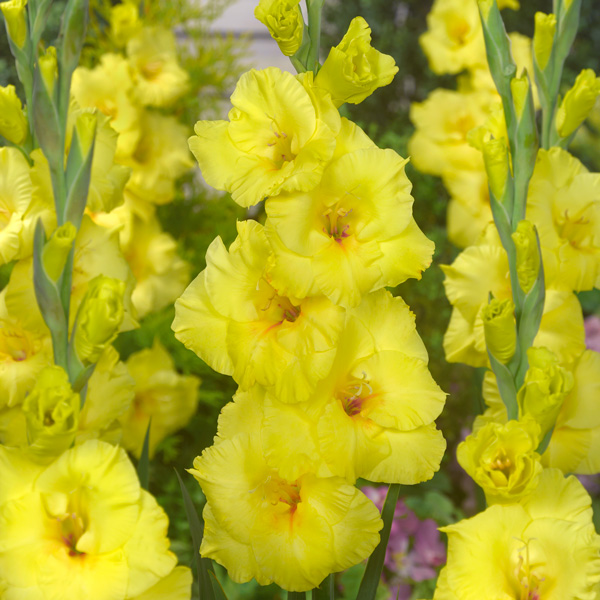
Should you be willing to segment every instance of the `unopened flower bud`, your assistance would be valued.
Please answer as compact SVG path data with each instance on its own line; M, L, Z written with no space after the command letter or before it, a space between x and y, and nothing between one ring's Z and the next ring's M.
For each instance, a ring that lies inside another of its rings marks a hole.
M510 171L508 153L508 149L503 139L491 139L483 143L483 155L490 189L497 200L501 201L505 194Z
M530 87L528 78L525 73L522 77L516 77L511 80L511 88L513 99L517 120L521 122L527 105L529 90Z
M77 234L77 230L71 222L66 222L55 230L50 239L44 247L42 253L42 262L47 275L54 281L57 281L62 273L68 256L74 241Z
M356 17L351 22L347 32L338 46L332 48L325 62L315 78L315 86L323 88L330 93L334 104L338 107L346 102L357 104L361 102L378 88L390 84L398 69L392 56L383 54L371 46L371 31L366 21L361 17Z
M516 327L514 315L514 305L510 299L503 300L492 299L489 304L483 307L482 312L482 316L486 345L489 351L497 360L503 364L508 363L514 354L516 347Z
M13 84L5 87L0 87L0 134L9 141L18 145L22 144L26 140L28 129L28 123L23 111L21 102L17 95Z
M75 337L75 350L81 362L85 364L97 362L105 348L116 338L124 316L123 297L125 290L125 282L100 275L89 282L87 291L80 306L77 318Z
M518 279L522 290L526 295L531 290L538 276L540 265L540 259L536 233L534 225L527 220L519 221L516 231L512 234L512 238L515 244L516 250L516 266Z
M0 8L4 16L8 35L16 47L22 49L25 45L27 37L27 17L26 10L27 0L11 0L0 3Z
M542 438L554 425L564 400L572 390L574 385L573 373L560 366L557 357L549 349L532 347L528 349L527 353L529 364L529 368L526 374L524 383L517 395L519 407L519 419L530 416L540 425Z
M80 396L72 390L67 374L61 367L51 366L42 370L37 379L35 386L23 402L23 409L27 426L27 436L31 450L37 454L52 455L59 454L70 446L74 438L77 429L80 406Z
M124 47L130 39L136 35L141 28L141 23L139 19L139 11L137 3L128 3L126 2L112 7L110 15L110 21L111 35L116 45L120 47Z
M49 46L43 55L39 56L38 61L40 71L47 91L49 96L53 96L55 84L57 80L58 74L56 48L52 46Z
M600 78L597 77L592 69L584 69L578 76L572 88L566 93L560 106L557 112L556 121L557 130L560 136L564 138L572 134L583 123L590 113L594 106L597 98L600 93Z
M75 133L77 137L82 155L81 157L82 163L86 160L95 138L97 123L97 114L93 112L82 111L77 117L75 125Z
M260 0L260 1L254 12L255 17L268 28L269 32L278 45L282 53L287 56L292 56L297 52L301 45L303 36L304 22L299 5L299 0Z
M556 29L557 20L555 14L546 14L538 11L535 15L535 25L533 43L534 56L539 69L543 71L546 67L552 51Z

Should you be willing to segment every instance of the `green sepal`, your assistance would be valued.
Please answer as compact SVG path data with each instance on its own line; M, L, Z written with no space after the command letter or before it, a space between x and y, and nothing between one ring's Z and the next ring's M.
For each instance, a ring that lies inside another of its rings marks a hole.
M562 74L562 67L570 51L577 34L579 25L582 0L572 0L570 7L567 9L563 0L554 0L554 6L553 11L556 15L557 19L557 35L555 39L556 55L556 59Z
M80 368L76 373L70 380L73 382L71 384L74 392L79 392L86 386L96 367L96 363ZM82 409L84 402L84 398L82 395ZM69 371L71 371L71 363L69 366Z
M34 8L35 12L34 12L32 32L31 31L32 46L36 49L46 27L48 14L52 4L52 0L41 0Z
M51 333L56 364L68 371L66 351L67 341L67 323L60 297L59 289L56 282L51 279L46 272L43 265L42 254L43 248L46 241L45 233L41 219L38 219L34 233L33 256L33 280L36 299L43 318Z
M289 57L292 64L298 73L306 72L306 65L308 57L308 53L310 48L310 39L308 27L304 23L302 41L300 47L294 55Z
M531 347L539 329L544 310L545 300L545 279L540 242L538 233L536 227L535 231L538 251L540 259L540 264L536 280L529 293L524 296L521 314L518 321L518 338L517 343L521 350L522 356L520 366L516 376L516 385L519 389L522 385L528 368L527 353L527 349Z
M195 558L196 569L199 583L199 598L202 600L216 600L225 596L222 591L223 596L218 596L215 592L218 582L214 573L214 569L211 559L203 558L200 554L200 550L203 534L203 525L199 518L192 500L186 487L177 470L175 470L179 483L184 503L184 506L191 534Z
M63 154L64 150L61 133L61 127L56 102L56 85L51 97L44 81L38 64L34 70L32 115L35 134L41 148L49 163L54 186L55 184L54 178L57 174L53 171L53 165L62 165L64 160Z
M71 221L78 230L86 207L91 175L91 171L95 145L96 133L94 135L92 143L86 156L83 156L78 134L74 127L71 145L67 161L66 172L67 197L63 221Z
M554 426L548 431L547 431L539 445L536 451L540 456L545 452L549 444L553 434L554 430Z
M539 139L536 120L536 113L533 100L531 80L525 70L529 82L527 98L521 119L516 119L515 128L515 143L513 164L514 172L514 205L512 219L515 228L518 223L525 218L527 194L530 180L534 172L539 146Z
M145 435L141 454L138 463L137 470L138 476L142 489L148 490L149 482L149 453L150 433L152 417L150 418L148 423L147 430Z
M61 22L59 50L58 56L62 68L61 77L68 76L69 80L72 73L78 65L81 52L84 44L89 18L89 0L68 0Z
M493 0L485 18L480 5L480 14L486 49L487 58L491 75L501 97L512 151L513 130L515 117L510 84L511 80L516 76L517 69L510 50L510 42L496 0Z
M391 484L388 489L384 505L382 510L383 528L380 534L380 541L368 561L357 595L356 600L375 600L377 591L380 581L393 519L400 490L400 484Z
M503 364L497 360L489 350L487 351L491 367L496 379L501 398L506 408L509 420L516 419L518 415L517 393L514 378L508 366Z

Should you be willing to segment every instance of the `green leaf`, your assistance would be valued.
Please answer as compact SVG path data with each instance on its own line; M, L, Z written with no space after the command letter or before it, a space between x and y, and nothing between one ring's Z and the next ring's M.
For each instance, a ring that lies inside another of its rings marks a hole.
M210 575L213 590L215 599L218 600L227 600L227 597L221 585L213 571L209 571L209 577Z
M305 600L306 598L306 593L304 592L293 592L289 591L287 597L288 600Z
M400 490L400 484L390 484L382 512L383 526L380 541L378 545L369 559L367 565L356 599L357 600L375 600L377 591L380 581L388 542L395 510Z
M149 480L149 451L150 431L152 418L150 418L148 424L145 436L142 450L138 465L137 471L141 486L144 490L148 490Z
M334 574L330 574L321 584L318 588L313 589L312 594L312 600L335 600L335 578Z
M202 558L200 554L200 547L203 535L203 525L198 516L197 512L186 487L177 470L175 470L179 483L190 530L194 551L197 573L199 584L199 596L200 600L218 600L226 597L222 589L216 580L211 559ZM220 588L220 595L215 591L215 587Z

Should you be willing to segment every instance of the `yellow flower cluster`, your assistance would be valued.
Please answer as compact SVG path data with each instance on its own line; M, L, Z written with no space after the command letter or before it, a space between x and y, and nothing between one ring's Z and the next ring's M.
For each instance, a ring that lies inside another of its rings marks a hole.
M208 499L204 511L205 531L200 553L226 566L233 581L273 582L290 591L303 591L318 586L329 573L344 570L369 556L378 542L382 524L376 507L354 485L359 476L374 481L414 484L429 479L439 467L446 443L434 424L446 397L429 374L427 353L415 327L414 316L404 302L383 289L420 276L430 263L434 245L421 233L412 216L411 186L404 172L405 160L391 150L380 150L357 125L339 115L337 108L343 102L358 102L391 79L396 69L390 59L369 46L370 32L364 20L357 17L339 46L333 49L315 78L310 70L297 76L272 68L243 74L234 92L228 121L200 121L189 144L208 183L229 193L243 207L265 200L265 224L250 220L237 223L238 236L228 249L218 237L208 248L205 267L176 303L175 336L217 371L233 376L240 389L220 415L216 442L194 461L193 473ZM281 10L292 10L293 3L269 3ZM347 67L346 62L368 68L369 73ZM269 27L291 20L268 20Z
M0 493L0 590L4 585L3 599L12 600L27 598L56 598L106 600L158 600L165 597L175 600L189 600L192 575L188 568L176 566L176 557L169 549L169 541L166 536L168 524L167 516L149 493L141 489L135 470L124 450L101 441L93 440L68 450L47 465L39 465L17 451L0 446L0 463L4 482Z

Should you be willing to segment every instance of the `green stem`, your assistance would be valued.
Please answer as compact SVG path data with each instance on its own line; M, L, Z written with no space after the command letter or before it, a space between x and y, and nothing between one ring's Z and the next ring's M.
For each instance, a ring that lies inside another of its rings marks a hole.
M321 13L325 0L306 0L307 4L308 20L308 26L310 41L310 47L306 64L307 70L311 70L316 73L319 68L320 39L321 35Z

